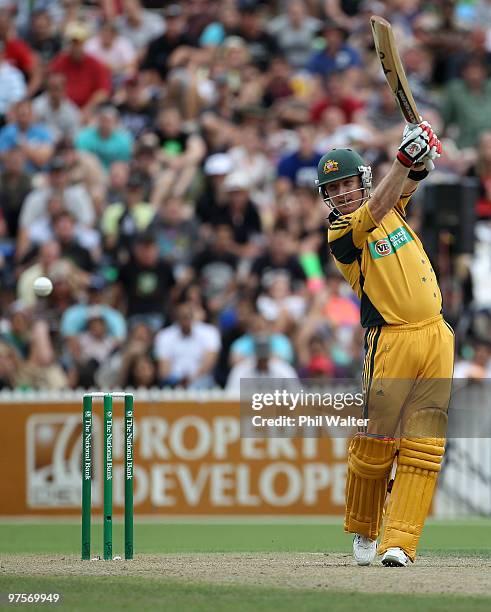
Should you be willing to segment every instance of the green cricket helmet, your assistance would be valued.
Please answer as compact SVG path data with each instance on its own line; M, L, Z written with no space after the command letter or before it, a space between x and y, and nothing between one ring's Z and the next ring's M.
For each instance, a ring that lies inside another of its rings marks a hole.
M327 192L325 186L333 182L355 176L360 176L361 180L361 187L352 191L362 191L359 198L360 203L369 198L371 194L372 180L372 172L370 166L365 165L363 158L356 152L351 149L347 148L345 149L334 149L323 155L318 164L317 171L318 178L316 182L320 195L332 214L336 217L341 215L339 208L342 208L343 204L334 205Z

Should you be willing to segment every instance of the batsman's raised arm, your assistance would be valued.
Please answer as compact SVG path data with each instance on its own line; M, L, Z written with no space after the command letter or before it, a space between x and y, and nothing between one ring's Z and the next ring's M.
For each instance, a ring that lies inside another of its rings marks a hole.
M379 223L384 217L397 203L403 194L410 194L416 189L418 181L427 176L428 172L422 165L426 158L433 159L441 153L441 146L430 125L426 121L416 126L407 125L404 131L402 141L397 153L397 157L388 173L383 179L374 192L369 204L370 211L374 221Z
M399 200L409 173L409 168L402 165L399 161L395 160L388 174L383 179L374 192L368 204L372 218L377 224L381 222L388 212L393 209Z

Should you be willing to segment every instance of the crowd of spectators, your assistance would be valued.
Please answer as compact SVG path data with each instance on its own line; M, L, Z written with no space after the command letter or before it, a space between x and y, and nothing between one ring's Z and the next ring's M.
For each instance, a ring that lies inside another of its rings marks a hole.
M330 148L352 146L372 165L376 184L394 158L403 125L374 53L369 24L370 14L380 14L391 20L419 109L440 135L445 150L427 183L473 177L479 186L473 253L453 250L451 234L433 264L440 274L447 318L459 330L460 371L463 377L486 377L490 370L491 302L491 0L278 0L184 0L179 2L132 0L0 0L0 388L134 387L237 388L241 377L358 377L363 343L357 300L333 266L326 244L326 211L314 187L318 159ZM33 293L33 279L47 275L55 285L51 296L40 298ZM423 187L410 207L412 224L422 227Z

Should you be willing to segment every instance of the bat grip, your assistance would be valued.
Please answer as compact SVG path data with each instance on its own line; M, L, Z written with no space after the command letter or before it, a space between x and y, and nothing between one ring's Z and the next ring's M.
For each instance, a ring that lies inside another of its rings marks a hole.
M434 162L429 158L426 158L424 162L425 167L430 173L435 167Z

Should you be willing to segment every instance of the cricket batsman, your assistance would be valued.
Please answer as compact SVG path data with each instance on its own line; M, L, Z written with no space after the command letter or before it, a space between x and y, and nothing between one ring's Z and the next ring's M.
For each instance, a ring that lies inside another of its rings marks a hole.
M355 534L353 544L354 558L359 565L370 565L378 552L384 566L406 566L415 560L416 549L431 502L444 451L446 420L450 387L432 389L431 385L438 380L451 381L454 361L454 337L451 328L443 319L441 294L429 259L420 241L405 219L406 208L420 181L428 175L424 163L440 156L441 145L428 122L407 125L396 157L388 173L372 193L372 173L359 154L350 149L335 149L324 155L319 162L317 185L322 198L329 209L328 243L337 267L356 293L361 303L361 324L365 329L365 354L362 379L365 396L364 417L385 424L398 421L392 417L407 406L410 388L420 381L431 381L417 400L418 408L414 413L418 425L413 436L411 426L389 432L368 426L367 430L356 434L349 444L346 495L345 531ZM393 465L397 455L397 466L388 504L384 514L384 508ZM433 429L430 423L440 422L444 413L444 426ZM390 381L394 382L395 392L390 392Z

